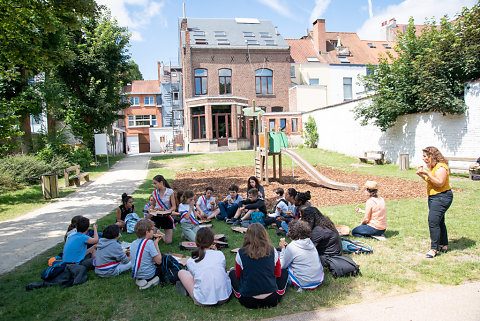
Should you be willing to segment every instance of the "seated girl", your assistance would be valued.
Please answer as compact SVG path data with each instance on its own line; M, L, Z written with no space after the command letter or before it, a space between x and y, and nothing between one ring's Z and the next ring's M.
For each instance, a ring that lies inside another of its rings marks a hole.
M360 209L358 206L355 208L356 212L364 214L361 224L352 230L352 235L361 237L378 236L382 235L385 231L387 227L386 216L386 205L383 198L378 196L377 182L373 181L367 181L365 184L364 195L369 198L366 202L365 210Z
M277 251L270 242L268 235L264 227L259 223L253 223L248 228L243 241L243 247L238 251L235 261L235 268L229 274L235 296L238 298L240 304L250 309L269 307L274 307L279 303L285 291L287 283L288 275L287 271L281 269L281 265Z
M225 271L226 262L224 254L220 251L215 251L214 238L214 232L209 228L202 228L197 232L195 240L197 247L192 253L192 257L187 262L187 270L180 270L178 274L180 281L177 281L177 289L183 295L188 294L192 299L196 305L211 305L222 304L228 301L232 291L231 284L227 274Z
M301 291L305 289L313 290L319 286L323 281L324 277L323 268L315 246L311 240L311 228L307 222L295 220L289 223L289 236L292 241L289 245L282 238L278 246L282 249L280 253L280 258L282 269L288 269L288 283L296 287Z

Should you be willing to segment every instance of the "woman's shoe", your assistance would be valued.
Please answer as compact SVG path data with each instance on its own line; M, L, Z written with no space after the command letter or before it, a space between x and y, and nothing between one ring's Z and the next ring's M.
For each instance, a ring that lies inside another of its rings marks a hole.
M439 249L438 251L442 253L447 253L448 249L448 246L446 245L441 245L440 244Z
M430 251L426 253L425 257L428 258L433 258L437 255L437 251L432 249Z

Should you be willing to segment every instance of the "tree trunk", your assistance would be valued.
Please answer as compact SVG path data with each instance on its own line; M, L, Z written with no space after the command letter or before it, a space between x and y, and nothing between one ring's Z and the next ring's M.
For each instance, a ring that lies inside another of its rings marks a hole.
M20 128L24 133L22 137L22 152L25 153L29 153L31 150L33 144L31 130L30 118L30 114L25 114L27 115L21 115L20 120Z
M50 134L55 134L56 132L56 121L53 116L48 113L48 109L47 112L47 133Z

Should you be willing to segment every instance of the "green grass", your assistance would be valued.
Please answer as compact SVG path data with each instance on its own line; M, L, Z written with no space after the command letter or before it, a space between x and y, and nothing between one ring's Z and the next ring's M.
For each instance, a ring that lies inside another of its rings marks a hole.
M40 184L37 185L33 185L21 190L0 194L0 221L3 221L15 218L21 216L48 204L54 200L47 200L43 199L42 189ZM103 174L108 170L105 156L98 156L99 165L90 167L87 172L90 172L90 179L94 180ZM58 180L59 188L59 198L63 197L75 191L75 187L65 188L65 182L63 178ZM109 157L110 167L126 155L118 155L113 157Z
M89 281L82 285L66 289L55 287L25 292L24 285L39 280L39 275L45 267L47 258L61 252L63 243L42 254L11 272L0 277L0 319L6 320L17 319L27 320L34 319L137 320L169 319L190 320L246 320L259 319L323 308L337 307L346 304L398 294L424 290L441 285L454 285L479 278L480 266L478 259L480 255L480 213L478 203L480 183L471 181L455 181L454 186L464 191L455 193L453 205L447 213L446 219L449 235L449 252L431 260L423 257L429 247L426 198L396 200L387 202L388 220L387 241L365 240L375 248L372 255L351 256L360 265L361 275L357 277L333 279L328 271L324 282L317 290L298 293L290 287L279 306L271 309L253 310L244 309L235 299L224 305L216 307L199 307L194 305L189 297L180 297L173 286L157 287L140 292L128 273L112 279L104 280L89 271ZM146 180L135 193L134 198L138 209L142 208L152 190L151 177L161 173L169 180L174 179L174 172L170 168L196 170L244 165L253 166L252 152L201 155L169 156L155 158ZM298 152L313 163L346 169L355 159L324 151L303 149ZM353 227L361 220L351 204L321 208L322 212L332 218L335 223ZM416 179L414 172L400 172L393 164L366 168L348 169L370 174ZM228 234L230 248L240 247L244 235L231 232L230 227L222 222L214 222L214 232ZM179 250L180 232L176 231L172 245L160 244L161 252L190 253ZM113 213L98 221L100 230L114 221L115 214ZM227 261L227 268L234 266L235 255L230 253L228 249L224 251ZM278 244L279 238L270 228L269 233L274 244ZM136 238L132 235L123 234L122 239L131 242Z

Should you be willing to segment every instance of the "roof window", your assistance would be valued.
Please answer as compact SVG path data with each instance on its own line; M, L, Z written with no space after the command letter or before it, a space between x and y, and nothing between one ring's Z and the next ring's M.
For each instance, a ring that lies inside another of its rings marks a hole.
M383 45L385 49L392 49L390 45L386 43L383 44Z
M247 41L247 45L259 45L259 42L257 40L253 39L248 39Z
M196 37L205 37L205 33L204 31L196 30L194 31L193 32L193 36Z
M224 37L226 36L226 32L224 31L216 31L214 33L216 38L217 37Z
M199 38L195 39L195 44L199 44L204 45L208 44L208 41L204 38Z
M269 32L260 32L260 37L263 38L272 38L272 37Z
M275 40L265 40L265 44L269 46L276 46L277 44L276 45Z
M307 62L319 62L319 59L316 57L306 57Z
M252 32L243 32L243 36L246 37L255 37L255 34Z
M367 43L367 45L371 48L376 48L376 46L372 43Z
M350 63L350 61L346 58L348 57L342 56L338 56L339 61L342 63Z
M217 44L220 45L230 45L230 43L228 39L217 39Z

